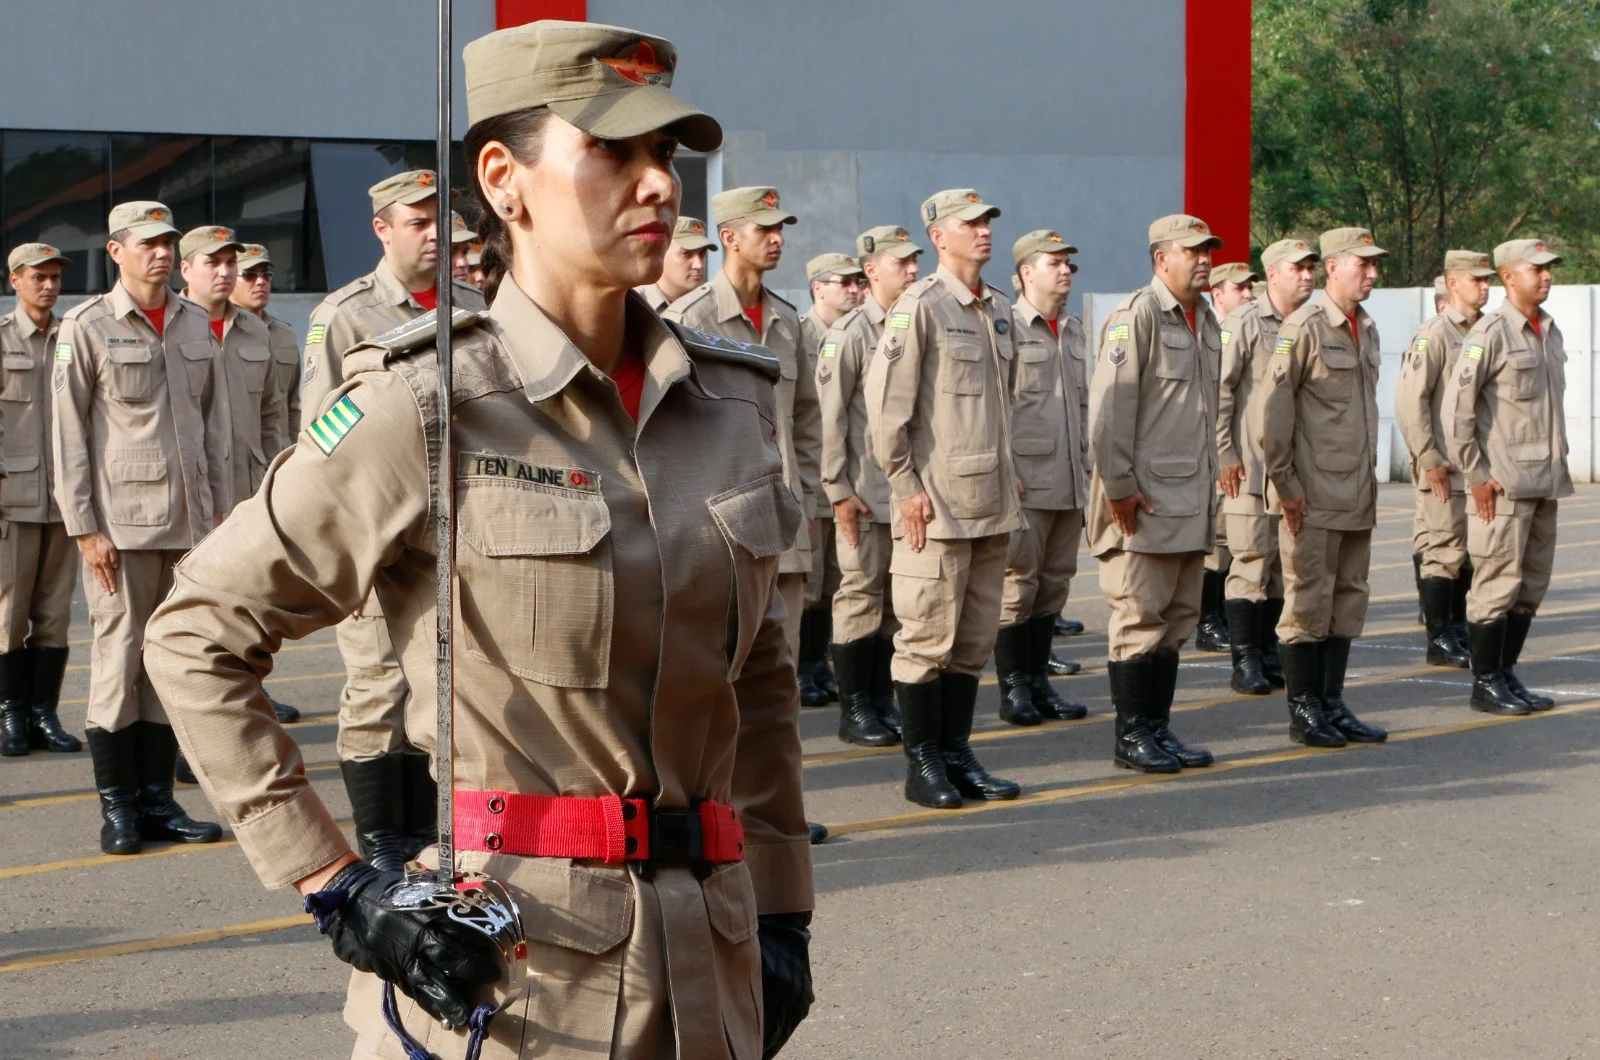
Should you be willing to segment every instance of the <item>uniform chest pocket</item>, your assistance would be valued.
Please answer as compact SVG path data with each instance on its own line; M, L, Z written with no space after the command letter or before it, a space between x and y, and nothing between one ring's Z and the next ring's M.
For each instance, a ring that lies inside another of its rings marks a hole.
M1506 370L1511 380L1513 397L1518 400L1530 400L1538 397L1543 391L1543 362L1537 351L1529 349L1507 351Z
M259 394L263 392L271 364L271 357L269 351L259 348L246 348L238 350L238 356L242 369L247 391L252 394Z
M706 502L712 519L725 538L733 567L735 591L729 605L728 637L729 681L737 680L767 613L776 587L778 557L793 544L803 513L780 474L772 474L712 497Z
M180 345L180 351L184 362L191 395L197 399L203 398L205 389L212 369L211 363L216 354L213 346L209 343L184 343Z
M944 356L940 358L939 381L941 390L947 393L962 395L982 395L984 391L984 347L974 338L952 338L944 349Z
M458 518L458 593L464 644L469 654L529 680L558 687L605 688L608 680L614 609L609 510L601 494L521 482L468 480L459 493Z
M31 402L34 391L35 365L33 360L28 354L6 351L3 356L4 385L0 392L0 401L27 403Z
M1176 329L1163 328L1161 348L1154 364L1154 373L1158 378L1179 381L1186 381L1193 377L1195 350L1189 335Z
M1320 348L1319 368L1310 375L1309 384L1315 394L1326 401L1334 403L1347 403L1355 392L1358 359L1354 351L1348 347L1327 345Z
M126 403L143 403L151 400L154 392L156 367L152 347L142 343L138 345L113 344L109 347L107 358L107 377L110 396L115 400Z
M38 505L42 499L42 482L41 459L39 453L7 454L2 458L6 475L0 482L0 508L29 508Z
M1052 351L1041 341L1031 340L1018 344L1016 369L1020 391L1031 393L1049 392L1054 380Z

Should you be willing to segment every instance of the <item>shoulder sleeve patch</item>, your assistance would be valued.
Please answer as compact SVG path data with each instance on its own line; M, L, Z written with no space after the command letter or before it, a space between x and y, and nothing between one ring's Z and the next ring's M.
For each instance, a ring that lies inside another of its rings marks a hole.
M1427 336L1418 335L1413 344L1413 350L1417 353L1426 353L1429 344Z
M1463 348L1462 355L1465 359L1476 361L1480 361L1484 354L1484 347L1480 344L1466 344Z
M325 342L327 325L319 323L311 326L308 331L306 341L306 345L320 344Z
M345 395L305 429L307 434L325 456L330 455L364 416L349 395Z
M1220 333L1220 340L1222 345L1226 346L1230 344L1234 334L1232 330L1228 329L1222 329Z
M902 311L892 313L886 323L886 329L893 330L909 330L911 322L911 313Z
M73 348L70 342L61 341L56 344L55 351L55 358L56 362L69 363L73 360Z
M1115 342L1122 341L1129 341L1131 336L1131 328L1129 324L1125 322L1109 326L1106 331L1106 338L1111 341Z
M833 341L825 341L820 348L820 356L823 358L835 358L837 355L837 342Z
M1273 350L1273 356L1287 357L1293 349L1294 340L1292 337L1285 336L1279 338Z

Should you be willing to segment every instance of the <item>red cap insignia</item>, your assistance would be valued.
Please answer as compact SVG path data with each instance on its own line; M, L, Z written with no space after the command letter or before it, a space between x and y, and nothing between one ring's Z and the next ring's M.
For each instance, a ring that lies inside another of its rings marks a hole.
M658 83L666 69L659 61L655 48L649 41L640 40L625 54L613 59L601 59L600 61L631 82L641 85L653 85Z

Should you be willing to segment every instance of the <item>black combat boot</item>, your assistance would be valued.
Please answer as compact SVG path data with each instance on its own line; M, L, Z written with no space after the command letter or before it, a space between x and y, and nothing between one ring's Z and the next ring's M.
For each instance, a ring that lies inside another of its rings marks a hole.
M816 685L814 677L814 663L818 653L815 614L813 609L804 609L801 617L799 645L795 662L801 705L805 707L824 707L828 701L826 693Z
M133 734L128 728L112 732L89 726L86 733L102 815L101 848L106 855L132 855L143 851L139 823L139 768Z
M934 809L953 809L962 807L962 797L950 781L940 747L942 728L941 681L936 678L923 684L895 684L903 726L903 743L908 766L904 792L909 801Z
M402 762L404 854L407 860L414 859L424 849L438 841L437 814L437 786L431 772L431 757L424 753L404 753L399 756Z
M301 717L300 711L293 706L280 702L268 694L268 701L279 724L287 724L298 722Z
M58 717L59 695L70 650L65 647L30 646L28 649L31 679L32 745L35 749L46 749L53 752L74 753L82 750L82 743L77 737L65 730Z
M1230 633L1223 610L1225 577L1224 572L1205 569L1202 583L1201 613L1196 632L1196 646L1199 651L1223 653L1230 651Z
M382 871L403 871L407 855L407 837L405 833L405 754L387 754L376 758L364 760L342 760L340 766L351 807L360 855Z
M875 635L832 646L832 653L837 669L840 691L840 719L838 736L844 742L871 747L891 746L899 742L894 733L884 726L879 716L872 692L872 667L879 640Z
M1180 660L1177 649L1154 652L1152 657L1155 665L1155 682L1151 704L1151 732L1160 747L1179 761L1184 768L1204 768L1213 764L1214 756L1208 750L1188 748L1170 731L1170 714L1174 699Z
M1523 701L1534 711L1544 711L1552 709L1556 703L1552 698L1535 693L1528 689L1514 672L1514 667L1518 662L1533 619L1533 612L1513 609L1506 616L1506 627L1502 665L1506 684L1515 696Z
M892 664L894 649L892 637L876 637L873 656L872 679L872 694L880 722L898 738L901 734L901 717L896 700L892 675Z
M1322 697L1324 714L1329 724L1340 732L1350 743L1381 743L1387 740L1387 730L1361 722L1346 705L1342 695L1352 638L1330 636L1322 642L1320 657L1322 680Z
M1259 623L1257 630L1257 642L1261 647L1263 673L1273 688L1284 688L1286 683L1279 652L1279 641L1276 628L1281 618L1284 605L1283 598L1269 598L1259 606L1256 613Z
M1054 618L1050 615L1032 617L1027 625L1030 637L1032 677L1031 688L1034 706L1041 717L1054 720L1079 720L1087 716L1087 706L1065 700L1055 690L1049 679L1052 673L1058 672L1052 664L1051 649L1054 633ZM1070 663L1070 673L1076 673L1080 668L1077 663Z
M1055 636L1063 637L1076 636L1084 633L1085 627L1081 621L1069 619L1058 615L1053 620L1053 631Z
M1280 654L1285 675L1291 739L1306 746L1327 748L1344 747L1348 742L1344 735L1329 723L1325 713L1321 690L1322 686L1321 669L1322 642L1280 643Z
M18 649L10 652L0 653L0 756L14 757L27 755L33 748L32 720L29 685L29 660L25 649Z
M823 823L807 821L808 829L809 843L812 845L819 845L826 841L829 836L829 830Z
M1030 660L1031 636L1026 622L998 630L994 651L994 660L1001 691L999 716L1003 721L1020 726L1037 726L1043 719L1034 704L1032 688L1032 668Z
M1273 687L1263 671L1262 650L1257 638L1261 627L1260 613L1265 606L1252 600L1229 598L1225 604L1230 635L1230 649L1232 661L1231 687L1234 691L1248 695L1268 695Z
M1156 665L1153 655L1141 655L1124 661L1108 660L1107 670L1115 717L1113 763L1118 767L1145 773L1175 773L1181 770L1181 763L1158 744L1152 731L1152 701L1156 694Z
M944 673L940 677L943 723L939 742L949 780L963 797L991 801L1016 799L1021 793L1020 785L1013 781L992 776L977 759L968 742L972 730L979 680L975 675Z
M1454 581L1452 607L1452 629L1463 652L1470 652L1466 612L1466 600L1472 584L1474 569L1469 562L1464 562Z
M1473 676L1470 704L1473 710L1498 715L1521 716L1532 712L1532 707L1512 691L1506 679L1504 665L1507 617L1503 616L1489 623L1469 623L1469 646Z
M197 844L217 842L222 836L222 828L217 823L196 821L189 816L173 797L174 774L179 747L176 737L170 725L139 720L128 727L134 736L140 778L139 801L139 832L146 841L166 840Z
M176 782L185 785L198 785L198 780L186 758L180 751L175 762L174 777Z
M1426 617L1421 598L1421 569L1423 558L1421 553L1412 553L1414 573L1414 583L1418 592L1419 608L1417 622L1419 626L1426 626Z
M814 684L828 697L829 702L839 702L839 688L828 651L832 636L831 601L810 609L815 612L814 629L817 656L812 667Z
M1463 668L1469 664L1468 654L1456 641L1451 623L1455 583L1450 579L1434 577L1420 579L1419 590L1424 614L1427 640L1426 661L1431 666Z

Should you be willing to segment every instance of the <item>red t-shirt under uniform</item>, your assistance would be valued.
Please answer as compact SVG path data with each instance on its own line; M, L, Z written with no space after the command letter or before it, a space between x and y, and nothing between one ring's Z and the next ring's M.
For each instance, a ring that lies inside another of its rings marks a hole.
M643 388L646 372L642 358L635 353L625 357L611 374L625 409L634 421L638 421Z
M437 309L437 289L431 287L422 291L410 292L412 299L426 311Z

